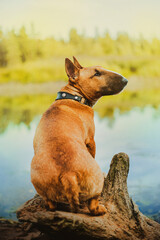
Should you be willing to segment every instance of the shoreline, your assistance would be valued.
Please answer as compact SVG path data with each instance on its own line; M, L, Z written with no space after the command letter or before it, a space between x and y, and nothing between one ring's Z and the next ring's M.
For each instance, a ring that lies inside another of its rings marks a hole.
M63 80L58 80L60 81L52 81L41 83L27 83L25 84L13 81L6 83L0 83L0 96L17 97L15 96L27 95L46 94L56 94L67 82ZM129 80L128 84L125 89L125 91L132 91L149 90L160 89L160 79L158 78L153 78L137 76L133 76L127 79Z
M57 81L59 82L55 82L37 83L31 83L23 84L15 82L12 82L0 84L0 96L17 97L15 96L27 95L44 94L56 94L65 84L65 82L63 81Z

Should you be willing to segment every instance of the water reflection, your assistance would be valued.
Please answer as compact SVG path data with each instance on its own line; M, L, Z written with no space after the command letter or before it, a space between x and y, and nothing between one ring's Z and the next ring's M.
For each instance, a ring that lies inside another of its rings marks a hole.
M151 185L151 186L160 184L159 172L160 162L160 135L159 137L160 129L160 109L156 110L151 107L147 107L142 110L138 108L135 108L128 112L124 114L120 115L118 108L114 114L114 119L111 125L107 118L99 119L96 115L96 125L97 159L100 162L102 169L107 170L108 166L106 163L109 164L110 160L115 153L123 151L127 153L130 157L130 165L129 183L135 185L139 184L146 185Z
M32 158L33 154L33 149L32 145L34 133L37 123L38 119L36 117L29 127L22 123L18 125L10 124L9 125L5 132L0 135L0 195L0 216L3 216L12 218L16 215L11 213L13 211L22 203L29 198L33 196L33 190L32 186L30 182L30 162Z
M120 152L126 152L130 158L130 170L128 179L129 193L138 204L141 210L146 214L157 214L160 209L160 205L159 201L160 195L160 179L159 175L160 163L160 151L159 147L160 139L159 135L160 127L160 108L154 109L149 106L143 109L137 108L133 108L131 111L121 114L118 109L114 111L112 118L99 118L98 114L95 114L96 136L95 136L97 148L96 158L100 165L103 171L108 172L110 162L114 154ZM32 145L34 133L40 117L39 115L27 125L22 122L19 125L11 123L8 125L0 136L0 216L14 218L16 214L12 213L16 208L34 195L34 190L30 181L30 164L33 154L33 147Z

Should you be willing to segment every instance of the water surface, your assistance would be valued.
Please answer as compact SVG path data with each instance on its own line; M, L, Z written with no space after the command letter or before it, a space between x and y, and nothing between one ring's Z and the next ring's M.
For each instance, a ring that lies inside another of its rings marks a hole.
M128 154L130 158L130 168L128 180L128 190L133 199L138 205L143 213L148 215L159 214L160 212L160 158L160 108L156 109L150 106L141 109L139 108L135 108L121 115L118 109L115 110L112 118L106 118L101 119L96 112L95 115L96 134L95 139L97 148L96 155L96 159L104 172L108 172L110 163L113 155L119 152L124 152ZM0 135L0 216L15 219L15 209L27 200L34 196L35 191L30 181L30 165L33 154L33 139L36 127L41 117L37 116L27 127L23 122L16 124L10 123L6 129Z

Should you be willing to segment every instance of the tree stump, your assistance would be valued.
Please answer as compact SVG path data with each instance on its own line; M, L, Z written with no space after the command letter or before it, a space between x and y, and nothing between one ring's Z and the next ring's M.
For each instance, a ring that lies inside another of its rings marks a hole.
M117 240L119 239L124 240L141 239L156 240L160 239L160 224L148 218L141 213L136 205L129 196L127 188L127 180L129 169L129 157L124 153L119 153L114 156L111 163L109 172L107 176L104 180L104 187L100 201L107 207L107 213L103 216L91 216L86 206L81 206L80 211L77 213L70 212L69 206L64 204L59 204L58 209L54 212L47 209L43 200L38 194L32 199L26 202L23 206L18 209L17 214L19 221L27 223L35 229L35 228L45 235L45 239L65 239L69 238L78 240L83 239L87 240L92 239L113 239Z

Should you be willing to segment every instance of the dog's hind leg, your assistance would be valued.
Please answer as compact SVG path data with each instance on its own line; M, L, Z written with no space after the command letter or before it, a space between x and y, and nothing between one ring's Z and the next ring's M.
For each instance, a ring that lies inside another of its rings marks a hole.
M72 173L68 173L66 174L61 177L61 181L63 188L64 191L67 199L70 205L73 212L77 212L79 208L79 188L76 175Z
M44 199L46 208L52 211L55 211L57 207L57 203L56 202L49 199L45 196L40 195L44 198L42 199Z

